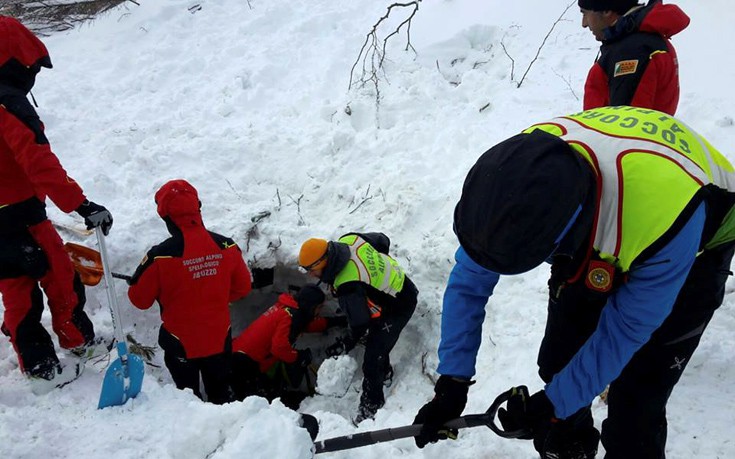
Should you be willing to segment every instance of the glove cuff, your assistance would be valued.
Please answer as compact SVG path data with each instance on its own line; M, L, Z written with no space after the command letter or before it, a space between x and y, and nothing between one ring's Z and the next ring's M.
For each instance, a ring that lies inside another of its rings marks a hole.
M533 394L529 399L527 403L528 411L534 413L538 413L539 416L548 419L552 419L555 415L555 408L543 389Z
M90 202L88 199L84 199L84 200L75 210L78 214L84 217L86 216L87 211L92 210L89 208Z

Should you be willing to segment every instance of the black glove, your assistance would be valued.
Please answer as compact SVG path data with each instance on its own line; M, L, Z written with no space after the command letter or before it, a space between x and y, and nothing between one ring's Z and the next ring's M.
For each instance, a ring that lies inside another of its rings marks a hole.
M104 207L91 201L85 200L75 211L84 218L87 229L101 227L104 235L108 235L113 222L112 214Z
M415 418L413 424L423 424L420 434L414 438L417 447L423 448L426 444L449 438L456 439L457 429L442 429L444 423L460 416L466 405L468 389L475 382L460 379L449 376L441 375L434 388L435 394L434 398L420 409Z
M296 361L297 365L303 368L307 367L312 361L312 353L310 349L302 349L297 351L298 355Z
M552 419L554 414L554 407L543 390L536 393L530 397L527 386L519 386L511 389L513 393L507 403L507 409L499 408L497 415L499 420L505 431L527 430L529 434L519 437L522 439L533 439L536 430L541 430L545 431Z
M327 357L336 357L344 354L347 352L344 340L343 338L337 338L334 343L326 348L325 351Z
M348 326L348 321L346 316L334 316L332 317L328 317L326 318L327 322L327 327L330 328L337 327L344 328Z
M551 423L551 427L544 440L541 452L541 457L545 459L593 459L597 452L600 435L598 430L591 425L575 428L570 421L560 420Z

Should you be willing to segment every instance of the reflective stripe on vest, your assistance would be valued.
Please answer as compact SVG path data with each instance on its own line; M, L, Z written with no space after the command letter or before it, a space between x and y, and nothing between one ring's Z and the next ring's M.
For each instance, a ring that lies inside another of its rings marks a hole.
M667 232L692 198L703 185L712 184L731 192L735 191L735 178L732 165L704 139L683 123L668 115L656 111L623 106L593 109L533 126L524 132L540 129L560 137L590 162L597 174L600 205L595 233L594 245L604 259L627 271L637 256Z
M341 284L352 281L359 281L365 283L382 292L394 297L402 290L405 274L402 269L394 259L389 256L379 252L363 239L356 235L350 235L340 238L338 242L346 244L350 251L350 259L345 267L337 274L334 284L336 290Z

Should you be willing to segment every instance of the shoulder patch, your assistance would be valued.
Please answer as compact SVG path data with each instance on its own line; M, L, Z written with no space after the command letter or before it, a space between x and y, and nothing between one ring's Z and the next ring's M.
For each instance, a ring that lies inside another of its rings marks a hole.
M228 249L234 247L239 248L233 239L230 238L211 231L208 232L217 245L222 249Z
M614 68L614 77L622 76L636 73L638 66L640 60L627 60L616 62Z

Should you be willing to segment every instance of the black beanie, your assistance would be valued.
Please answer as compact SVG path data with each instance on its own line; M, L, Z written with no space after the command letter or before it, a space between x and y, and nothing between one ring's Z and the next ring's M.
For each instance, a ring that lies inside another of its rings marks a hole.
M592 170L585 160L558 137L539 130L526 134L519 134L496 145L481 156L466 177L461 197L454 214L454 230L463 248L476 263L499 274L516 274L528 271L539 265L552 254L561 235L592 189Z
M300 309L305 311L311 313L315 307L321 304L325 301L325 294L317 285L304 285L296 295L295 298Z
M621 15L625 14L630 9L638 5L637 0L578 0L578 6L582 9L597 11L613 11Z

